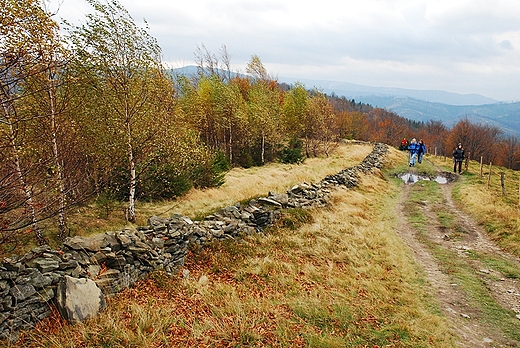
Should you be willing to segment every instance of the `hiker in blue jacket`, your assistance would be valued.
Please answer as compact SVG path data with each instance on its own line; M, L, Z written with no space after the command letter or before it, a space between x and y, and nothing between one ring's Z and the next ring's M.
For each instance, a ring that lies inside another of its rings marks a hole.
M409 153L410 151L410 159L409 166L415 166L417 156L419 148L419 144L417 142L415 138L413 138L410 143L408 147Z
M420 139L418 145L418 158L417 160L420 165L422 162L423 155L427 152L426 147L422 139Z

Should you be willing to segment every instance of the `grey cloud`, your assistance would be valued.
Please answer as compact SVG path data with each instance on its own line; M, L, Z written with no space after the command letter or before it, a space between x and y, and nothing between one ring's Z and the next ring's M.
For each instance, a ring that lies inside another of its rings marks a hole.
M508 40L504 40L499 43L499 44L501 48L508 50L514 50L512 43Z
M396 83L395 87L432 88L440 89L445 83L445 90L464 93L481 92L487 85L494 87L486 94L500 100L494 91L520 91L519 83L510 83L515 79L497 75L487 82L491 71L507 70L509 75L520 82L520 69L516 68L520 52L516 51L520 40L520 3L510 0L458 2L392 1L383 0L371 3L372 8L350 1L332 6L330 1L311 6L302 2L296 6L292 1L266 0L242 0L233 2L211 1L188 9L179 2L165 2L162 7L159 0L136 1L120 0L136 20L144 17L149 23L151 32L159 41L166 61L182 61L193 65L195 48L202 43L213 53L217 54L222 44L226 44L233 65L246 63L254 53L258 55L266 66L288 67L300 73L316 76L332 71L348 71L343 78L349 80L358 70L360 76L368 81L380 81L381 86ZM297 17L306 9L315 11L305 18ZM482 90L474 91L476 85L473 80L482 82ZM329 12L320 11L316 6L330 6ZM471 65L469 74L459 67ZM343 66L345 60L353 66ZM66 0L70 3L85 0ZM419 71L424 66L428 67L426 71ZM482 72L474 66L482 66ZM285 75L283 71L276 71L281 75ZM501 81L505 87L499 88ZM345 81L354 83L361 81Z

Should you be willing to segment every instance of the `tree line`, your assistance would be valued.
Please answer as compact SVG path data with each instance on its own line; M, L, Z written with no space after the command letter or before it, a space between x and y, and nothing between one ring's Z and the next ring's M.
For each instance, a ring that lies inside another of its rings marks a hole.
M349 132L340 134L342 138L346 138L381 142L398 147L403 138L409 140L414 137L418 140L422 138L432 154L435 150L437 155L451 157L453 150L458 143L462 143L466 153L470 159L494 164L516 170L520 170L520 146L519 139L513 135L506 135L500 128L486 124L474 123L466 116L460 118L454 126L449 128L440 121L430 120L426 122L406 119L392 112L350 100L333 95L328 97L338 115L338 123L346 122L342 129L350 129Z
M342 138L384 142L396 146L403 137L423 138L430 148L435 146L439 154L449 153L456 143L462 142L473 157L484 156L485 160L517 169L519 162L519 143L515 137L504 138L499 129L462 120L451 129L436 121L421 123L405 119L391 112L352 100L308 89L302 84L287 85L270 76L258 56L253 55L247 66L245 75L232 72L229 53L224 45L217 55L209 52L203 44L194 51L198 74L192 76L174 75L161 60L162 51L146 24L140 28L119 1L86 0L94 10L79 27L65 22L59 25L41 0L0 0L0 99L2 106L0 124L0 246L15 245L22 236L31 236L40 244L48 243L50 237L61 241L68 236L67 213L70 208L94 200L126 200L125 216L131 223L136 221L135 200L171 199L195 187L210 187L222 184L225 172L234 166L251 167L274 161L299 164L307 157L328 155ZM55 219L58 230L56 237L42 230L41 221Z

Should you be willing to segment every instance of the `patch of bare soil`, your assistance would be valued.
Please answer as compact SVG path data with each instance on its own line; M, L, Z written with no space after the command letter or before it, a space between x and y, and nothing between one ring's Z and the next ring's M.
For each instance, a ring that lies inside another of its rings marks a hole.
M421 207L423 213L431 223L426 224L427 236L436 245L456 252L460 259L470 265L486 284L488 290L492 295L503 307L520 313L520 285L516 280L508 278L478 261L468 257L468 251L474 251L481 254L494 255L506 258L520 267L518 259L500 250L488 237L485 231L466 214L457 207L452 198L451 192L452 183L440 185L443 196L442 208L454 214L462 232L454 234L444 228L438 223L436 212L440 207L426 201ZM448 319L454 331L459 336L458 347L520 347L520 342L514 342L502 336L501 332L480 321L480 311L470 305L466 293L443 272L440 266L424 244L418 239L416 230L408 222L404 212L400 209L395 209L399 223L399 233L405 242L413 251L416 260L422 267L426 274L427 280L431 286L431 292L438 300L441 310ZM416 184L404 184L398 207L402 207L408 197Z

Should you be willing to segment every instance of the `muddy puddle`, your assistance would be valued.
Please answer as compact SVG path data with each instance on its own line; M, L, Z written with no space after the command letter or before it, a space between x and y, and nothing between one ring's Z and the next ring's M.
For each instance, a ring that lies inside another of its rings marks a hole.
M433 177L426 176L412 173L403 173L396 175L406 184L413 184L417 182L422 180L429 181L435 181L440 184L446 184L454 180L456 178L450 173L445 172Z

